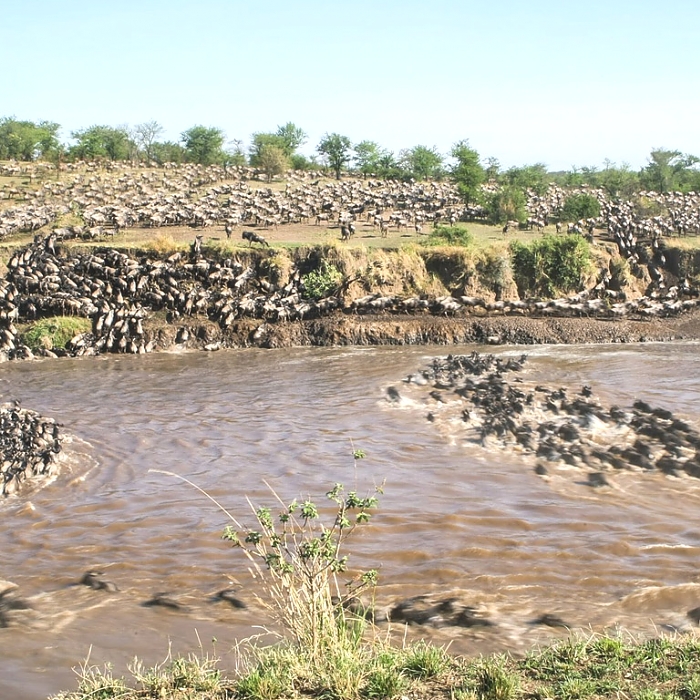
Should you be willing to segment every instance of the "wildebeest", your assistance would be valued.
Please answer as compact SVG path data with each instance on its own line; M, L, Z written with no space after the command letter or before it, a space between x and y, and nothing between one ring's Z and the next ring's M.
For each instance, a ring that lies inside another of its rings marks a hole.
M259 243L264 246L268 246L269 248L269 243L265 239L265 238L253 231L247 230L242 231L242 238L249 241L251 246L254 243Z

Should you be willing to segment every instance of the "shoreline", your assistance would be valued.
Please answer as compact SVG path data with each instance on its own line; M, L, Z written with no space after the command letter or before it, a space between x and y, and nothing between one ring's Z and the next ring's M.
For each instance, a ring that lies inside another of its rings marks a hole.
M148 335L154 341L154 350L168 350L178 344L190 349L213 351L228 348L268 348L378 346L444 346L473 344L482 345L536 345L601 344L686 341L700 340L700 309L696 309L671 318L608 320L571 317L545 318L530 316L499 316L493 315L456 317L380 315L356 315L337 313L310 320L271 322L256 320L241 320L225 331L210 323L188 326L186 342L179 342L183 335L176 326L168 324L152 330Z

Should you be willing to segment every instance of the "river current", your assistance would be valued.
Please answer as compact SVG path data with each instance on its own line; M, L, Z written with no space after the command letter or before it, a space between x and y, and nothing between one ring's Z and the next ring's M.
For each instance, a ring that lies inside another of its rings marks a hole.
M576 467L551 468L546 478L535 474L533 457L466 442L456 423L426 420L428 406L401 381L446 348L383 348L252 350L12 363L0 365L0 395L57 420L70 436L59 479L28 495L0 502L0 578L15 582L32 609L13 613L10 626L0 629L0 697L30 700L76 686L72 668L85 661L100 665L110 661L120 675L134 654L154 665L168 655L200 650L221 657L223 669L236 667L236 642L261 632L269 620L256 603L245 559L220 538L228 517L194 488L163 471L185 476L241 520L251 523L250 504L275 505L271 487L284 499L310 495L319 500L336 481L365 493L384 481L384 493L370 525L349 542L350 565L379 568L378 608L415 595L453 596L481 611L494 625L470 628L415 626L407 634L447 644L454 653L479 654L503 649L518 653L569 634L567 629L533 624L543 614L554 616L584 635L619 628L634 636L693 630L687 611L700 605L700 480L631 470L612 474L607 488L593 489ZM527 373L550 386L591 387L602 403L629 406L638 398L673 411L697 428L700 424L700 345L680 344L497 348L498 354L528 354ZM95 569L120 588L115 594L78 585L84 572ZM142 605L159 591L179 599L183 611ZM232 586L248 607L237 610L213 595ZM397 403L386 400L389 385L403 396ZM367 457L354 464L353 449L362 449ZM450 352L471 352L474 347L450 348ZM398 640L405 631L395 624Z

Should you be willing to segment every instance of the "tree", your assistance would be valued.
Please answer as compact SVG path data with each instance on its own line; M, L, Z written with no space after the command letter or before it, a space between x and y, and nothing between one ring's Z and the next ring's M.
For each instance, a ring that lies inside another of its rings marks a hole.
M148 122L138 124L133 128L134 139L147 161L154 160L153 150L153 146L159 136L163 133L164 129L158 122L153 120Z
M619 197L630 198L639 188L639 174L631 170L629 164L625 163L618 167L611 161L606 159L604 162L605 168L599 172L599 180L600 186L604 188L611 197Z
M290 161L292 169L300 171L306 171L314 169L318 166L315 156L309 158L301 154L295 154L290 157Z
M266 147L273 147L281 150L286 157L290 158L294 155L297 148L305 142L307 138L306 132L289 121L287 124L278 127L276 132L257 132L252 135L252 141L250 149L250 164L254 167L262 167L260 160L262 151Z
M379 169L379 161L383 154L382 150L376 142L366 140L359 143L354 146L354 160L359 171L365 176L372 174L376 174Z
M485 172L480 163L478 152L470 147L467 140L463 140L452 146L451 155L457 162L451 167L451 173L461 197L468 206L480 199L481 186L485 178Z
M342 170L350 160L350 155L351 143L349 138L336 133L330 134L326 133L316 149L327 161L329 166L335 174L336 179L340 179L340 175Z
M26 161L34 160L39 157L48 157L52 151L56 151L59 147L57 133L60 127L56 123L45 121L37 123L17 120L12 117L0 118L0 160L11 159Z
M279 175L289 168L289 159L281 147L269 144L262 147L258 160L258 165L266 175L269 183L275 175Z
M223 163L228 166L234 166L243 167L247 165L248 161L242 147L242 140L238 139L234 139L230 141L230 147L224 153Z
M535 164L518 167L513 167L506 171L504 178L508 184L523 188L532 190L540 196L546 193L549 184L549 180L546 166L540 162Z
M213 127L208 128L200 125L192 127L181 134L181 140L184 146L186 160L203 165L209 165L222 162L224 159L223 146L225 138L223 130Z
M267 147L273 147L280 150L285 153L287 148L287 144L282 136L272 133L259 132L252 135L252 142L250 148L250 164L254 167L261 167L260 159L263 149Z
M422 145L418 145L411 149L403 151L400 155L400 162L404 169L414 178L418 180L435 179L440 179L444 176L443 159L435 147L431 148Z
M284 125L277 128L276 134L282 141L284 145L284 154L291 157L301 145L306 142L308 136L302 129L291 122L289 122Z
M128 160L133 154L136 147L126 127L112 127L101 125L97 125L71 133L71 137L78 142L69 148L69 156L82 160L99 159L108 159L113 161L122 160Z
M485 176L487 180L497 180L500 174L501 167L500 163L498 159L494 157L490 157L486 159Z
M697 157L690 155L684 155L678 150L671 151L659 148L651 151L648 164L640 173L641 184L648 189L660 192L666 192L679 189L688 169L700 161Z
M160 165L167 163L181 163L185 162L186 156L185 148L180 144L168 141L164 142L155 142L151 148L153 160Z

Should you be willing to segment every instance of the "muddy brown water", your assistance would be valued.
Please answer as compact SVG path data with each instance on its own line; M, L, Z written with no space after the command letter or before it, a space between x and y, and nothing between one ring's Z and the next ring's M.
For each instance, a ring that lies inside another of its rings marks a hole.
M459 424L446 419L428 423L424 395L400 381L445 348L400 348L256 350L16 363L0 365L0 395L59 420L75 439L67 447L61 478L24 498L1 502L0 577L15 582L33 609L13 612L10 627L0 629L0 696L28 700L76 686L72 668L87 660L99 665L110 661L120 675L134 654L155 665L168 655L199 650L220 656L225 670L236 668L236 641L261 633L269 620L256 603L245 560L219 538L227 517L209 501L182 481L150 470L167 470L190 478L243 520L251 521L246 495L257 504L274 504L264 479L284 498L323 494L335 481L364 490L386 479L385 491L371 525L349 544L352 565L380 568L379 607L413 595L456 596L496 623L487 629L412 627L408 636L424 636L466 655L508 650L518 653L568 634L566 630L531 624L541 614L557 615L573 630L587 634L620 627L634 635L650 636L665 631L693 632L695 626L685 613L700 604L700 480L636 472L612 473L609 487L593 490L576 468L552 468L545 479L534 474L532 457L465 443ZM670 409L699 427L700 344L665 344L499 348L497 353L527 353L529 378L554 386L590 385L603 403L629 406L637 397ZM113 595L75 584L88 569L98 569L121 589ZM141 605L157 592L166 592L186 606L180 611ZM241 611L211 597L231 585L250 607ZM386 388L393 384L403 396L398 405L386 401ZM351 449L360 447L368 456L354 467Z

